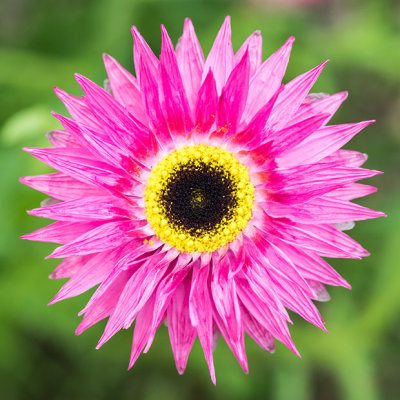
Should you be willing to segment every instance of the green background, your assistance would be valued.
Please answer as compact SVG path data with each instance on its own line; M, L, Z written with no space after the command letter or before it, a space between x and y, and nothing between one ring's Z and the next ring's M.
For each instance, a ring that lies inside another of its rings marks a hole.
M400 186L400 3L396 0L326 0L308 7L279 7L266 0L219 1L49 0L0 0L0 361L0 396L4 399L259 399L342 399L367 400L400 398ZM346 147L370 154L366 168L383 170L385 174L368 181L379 188L378 193L359 201L363 205L386 212L389 217L358 223L350 234L373 254L363 261L335 260L331 264L354 286L351 291L341 288L330 288L331 302L318 304L330 334L325 333L293 315L294 323L291 331L302 356L301 360L279 343L274 355L262 351L250 339L246 342L251 374L244 374L224 342L220 341L215 353L217 387L212 386L199 343L195 342L185 375L179 376L175 369L166 327L161 328L149 353L141 357L133 369L127 372L132 330L121 332L97 352L95 346L104 326L104 321L77 338L73 332L79 321L77 314L90 297L90 292L50 307L45 307L64 282L47 279L57 260L42 260L55 246L18 240L19 236L45 225L47 221L25 215L25 210L35 208L45 196L18 183L18 176L46 173L49 169L21 150L22 146L47 146L43 132L58 126L49 110L66 113L51 89L56 85L74 94L81 94L72 74L78 72L101 84L106 76L100 55L106 51L133 72L131 25L136 25L158 55L160 47L159 24L164 23L174 42L179 38L185 16L191 17L206 54L226 13L232 16L234 49L255 29L262 30L264 58L276 49L291 35L297 36L285 81L313 67L327 58L331 60L312 91L332 93L348 89L350 96L332 122L339 123L376 119L377 123L362 132Z

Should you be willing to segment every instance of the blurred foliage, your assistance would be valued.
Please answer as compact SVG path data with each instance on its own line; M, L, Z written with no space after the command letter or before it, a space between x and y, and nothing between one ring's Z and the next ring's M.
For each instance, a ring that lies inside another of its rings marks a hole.
M4 399L171 399L326 399L375 400L400 398L400 185L400 3L396 0L327 0L297 7L272 7L268 0L157 0L34 0L0 0L0 169L1 179L0 206L0 388ZM264 57L279 47L288 36L296 35L296 42L287 75L287 80L329 58L330 62L313 91L335 92L348 89L350 96L333 121L337 123L376 118L378 122L350 142L349 147L371 155L366 167L385 171L385 175L370 179L370 183L379 186L379 193L360 201L363 205L385 211L390 218L358 223L350 234L372 252L364 261L335 260L331 262L354 287L351 292L341 288L331 288L332 301L318 305L327 323L328 335L294 316L293 336L303 357L299 359L278 343L275 355L265 353L249 340L247 344L250 374L244 375L224 342L220 342L215 353L217 388L212 387L199 343L195 343L185 375L181 378L175 370L166 329L160 329L150 353L141 357L132 371L126 372L130 348L131 330L121 332L98 352L94 348L104 326L104 321L79 337L74 337L74 329L78 322L76 315L90 297L89 293L47 308L46 304L63 283L46 279L56 262L42 260L54 246L20 241L18 236L43 226L46 222L26 215L24 210L36 207L45 196L17 183L18 176L45 173L49 169L20 150L21 146L46 146L44 131L58 126L49 110L63 112L63 108L50 89L56 85L74 94L80 93L72 75L77 71L101 84L105 77L100 53L108 52L133 71L130 26L135 23L157 54L160 47L159 24L164 23L175 43L179 37L185 16L191 17L206 53L226 13L232 16L234 48L238 46L253 30L261 29L264 40Z

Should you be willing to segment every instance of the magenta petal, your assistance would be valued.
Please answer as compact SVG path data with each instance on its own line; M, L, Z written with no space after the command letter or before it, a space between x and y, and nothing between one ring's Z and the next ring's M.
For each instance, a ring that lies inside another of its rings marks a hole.
M75 333L78 335L101 320L110 316L114 310L120 296L130 276L128 271L124 270L120 270L115 274L111 273L108 277L112 276L107 287L107 291L103 291L99 296L93 296L88 305L78 314L80 315L85 314ZM99 289L95 292L98 293Z
M217 124L218 132L221 132L221 136L231 135L236 133L237 126L241 118L246 101L248 92L249 70L250 66L248 52L246 52L238 65L233 70L229 76L227 83L223 88L219 103L217 118Z
M142 308L138 313L136 319L134 330L130 360L128 369L132 368L143 349L150 335L151 331L151 323L153 314L154 306L154 295L152 295L146 302Z
M305 203L294 205L288 205L271 202L265 205L269 215L277 218L284 217L290 218L293 221L309 224L332 223L340 223L348 221L356 221L385 216L385 214L380 212L369 209L342 199L336 199L332 197L322 196L324 197L315 198Z
M241 309L241 313L243 320L245 330L254 341L262 348L267 351L271 353L275 353L275 344L274 339L270 332L263 326L248 312L246 308L242 304Z
M204 55L194 30L193 25L190 19L186 17L184 25L183 34L177 47L176 54L179 69L183 79L183 84L185 88L190 106L193 113L195 110L196 102L199 89L200 89L201 81L204 65Z
M213 263L213 271L211 279L211 291L217 315L213 314L219 328L227 343L235 355L246 374L248 371L247 361L244 344L244 329L238 300L236 290L236 284L234 279L229 279L229 264L224 257L222 261Z
M313 69L297 77L287 84L286 84L284 89L278 98L269 121L269 125L275 130L281 129L285 126L292 116L298 109L323 69L326 64L326 61Z
M85 233L67 244L58 248L49 256L46 258L62 258L72 256L90 254L113 249L129 242L132 238L143 237L150 234L143 232L143 230L148 221L141 221L123 220L121 221L117 221L107 222Z
M158 60L154 54L135 26L133 26L131 30L134 40L134 63L135 65L137 78L141 86L141 72L139 67L142 63L146 65L148 69L153 76L157 76Z
M132 115L144 124L148 123L145 115L141 92L138 84L134 76L125 69L113 58L107 54L104 54L103 57L109 80L112 93L116 100L126 107Z
M65 284L63 286L49 304L53 304L59 301L76 296L87 291L104 280L114 267L118 258L118 251L111 254L109 252L105 253L104 252L93 255L87 255L82 257L79 264L78 270L69 281Z
M281 85L282 80L288 63L294 37L290 37L285 44L265 61L258 69L250 81L249 94L244 115L244 120L249 121L262 106L268 102Z
M86 196L98 196L108 194L100 188L81 182L62 173L53 173L51 174L41 175L24 177L20 178L20 182L34 189L42 192L54 198L61 200L72 200Z
M122 328L128 328L132 323L138 313L153 293L159 282L164 275L171 262L177 255L177 251L172 250L166 253L160 253L154 256L138 268L126 284L113 313L109 319L103 334L97 346L98 349L117 332Z
M29 149L23 149L46 164L78 180L101 187L114 193L122 193L133 188L133 183L122 177L118 171L110 165L104 162L94 159L92 155L85 150L74 148L50 148L46 149L31 148Z
M309 135L306 139L294 148L287 148L285 152L278 157L278 164L283 167L290 167L295 165L308 164L318 162L325 157L328 156L340 148L359 132L374 121L366 121L360 123L328 126L324 127Z
M46 133L46 137L51 144L55 147L80 147L80 144L76 142L72 135L67 132L63 130L53 130Z
M351 200L368 195L377 191L377 188L372 186L363 184L354 183L352 184L346 185L330 192L324 196L335 197L342 200Z
M214 123L216 119L217 110L218 106L218 98L215 80L212 71L210 70L205 79L199 91L199 94L196 106L196 123L195 130L200 133L208 133Z
M46 218L64 221L79 221L102 220L111 220L129 217L128 205L126 202L120 199L108 196L92 197L89 196L82 199L72 200L28 211L28 214Z
M204 65L203 76L203 81L211 68L216 82L217 92L220 93L227 80L227 79L233 68L233 53L231 39L231 30L230 17L227 15L219 31Z
M203 266L199 261L193 265L193 273L191 290L189 300L189 313L192 324L196 329L199 340L203 349L204 354L209 370L212 382L216 384L213 356L213 327L212 306L207 282L209 278L209 264L205 263Z
M172 348L177 369L180 374L184 373L186 366L188 357L194 342L196 335L196 329L192 326L189 314L189 298L191 286L191 280L187 278L176 289L168 307L167 312L168 329Z
M172 126L180 132L190 131L193 127L187 97L180 72L179 70L175 53L172 43L164 26L161 26L162 34L162 45L160 57L161 71L161 76L164 93L164 102L166 109L169 124L171 125L171 120L178 118L182 119L182 126L172 124Z
M189 272L190 268L189 262L191 261L191 255L187 253L182 253L171 263L172 271L166 274L165 278L158 285L155 295L155 307L151 330L151 335L144 351L147 352L151 345L156 331L163 319L171 298L176 290L185 278Z
M20 238L22 239L46 242L52 243L65 244L70 242L74 240L78 237L95 228L99 226L103 222L73 222L57 221L43 228L41 228L31 233L25 235Z
M292 124L296 123L311 116L319 114L329 114L324 124L328 123L328 122L343 102L343 101L347 99L348 93L346 92L341 92L331 95L327 95L321 98L317 97L316 99L311 101L307 101L300 105L300 107L291 120ZM306 98L306 99L310 96L307 96Z
M260 66L262 62L262 36L260 31L256 31L250 35L242 45L239 49L234 56L234 65L236 66L240 61L242 59L245 52L248 51L249 56L250 70L250 77L252 77Z

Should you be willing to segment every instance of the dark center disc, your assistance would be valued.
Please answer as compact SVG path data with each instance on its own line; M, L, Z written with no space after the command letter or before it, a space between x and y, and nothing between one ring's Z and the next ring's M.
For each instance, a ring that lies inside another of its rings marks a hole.
M235 196L234 185L229 175L220 168L201 163L189 163L182 166L172 175L168 181L164 192L160 198L160 203L163 207L170 223L193 235L198 235L207 231L213 231L225 216L228 220L232 215L232 210L237 203Z

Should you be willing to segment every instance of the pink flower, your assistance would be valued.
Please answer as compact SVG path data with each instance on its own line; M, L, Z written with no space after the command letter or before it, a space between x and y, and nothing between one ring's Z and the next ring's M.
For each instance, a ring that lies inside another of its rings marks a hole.
M326 125L347 96L345 92L332 95L308 94L326 63L299 76L284 86L282 82L294 37L262 63L260 32L253 33L236 53L232 51L230 21L227 16L209 54L205 60L190 19L185 20L183 35L175 50L163 25L161 56L157 59L137 30L133 28L136 78L125 70L112 57L105 55L104 60L109 79L110 93L79 74L75 77L86 95L78 98L56 88L55 92L65 105L72 118L54 114L65 128L47 134L52 147L24 149L60 172L21 178L23 183L50 196L52 201L28 213L57 221L22 238L61 244L49 257L64 259L50 278L70 278L50 304L82 293L100 284L81 314L83 318L75 333L79 334L102 319L109 318L98 348L123 328L129 328L135 321L130 368L142 351L147 352L160 325L166 320L178 372L183 374L194 339L199 338L214 383L213 347L218 337L222 335L244 370L248 371L244 342L245 331L266 351L274 352L274 337L298 355L287 326L290 319L286 309L295 311L308 321L325 330L323 321L312 300L329 299L324 284L351 287L322 257L361 258L369 253L341 230L356 221L385 215L350 202L375 191L374 187L354 182L376 175L378 171L360 168L366 159L366 154L339 149L372 121L339 125Z

